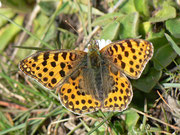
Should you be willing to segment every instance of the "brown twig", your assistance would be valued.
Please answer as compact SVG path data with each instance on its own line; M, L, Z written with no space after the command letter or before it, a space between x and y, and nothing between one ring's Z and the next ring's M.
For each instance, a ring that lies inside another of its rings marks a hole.
M5 106L9 108L14 108L20 110L28 110L28 109L22 106L18 105L14 103L10 103L2 101L0 101L0 106Z

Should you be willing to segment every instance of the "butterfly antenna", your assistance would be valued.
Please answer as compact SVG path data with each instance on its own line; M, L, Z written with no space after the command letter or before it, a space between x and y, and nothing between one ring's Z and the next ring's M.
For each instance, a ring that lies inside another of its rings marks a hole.
M65 19L65 23L66 23L76 32L79 36L79 34L75 28L66 20Z

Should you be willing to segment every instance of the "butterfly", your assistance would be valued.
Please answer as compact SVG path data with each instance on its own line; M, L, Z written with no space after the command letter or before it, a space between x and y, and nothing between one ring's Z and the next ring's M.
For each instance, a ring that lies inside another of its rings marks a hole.
M130 82L127 77L134 79L138 79L141 75L148 61L152 58L153 54L153 47L152 43L142 39L127 39L111 43L99 50L98 44L96 42L90 45L88 52L77 50L53 50L41 52L38 52L26 58L20 62L19 67L22 72L26 75L34 79L40 83L40 84L49 89L58 91L59 98L63 106L74 113L79 114L83 114L87 113L94 112L100 109L103 111L118 111L120 112L126 109L130 103L132 99L133 95L132 87Z

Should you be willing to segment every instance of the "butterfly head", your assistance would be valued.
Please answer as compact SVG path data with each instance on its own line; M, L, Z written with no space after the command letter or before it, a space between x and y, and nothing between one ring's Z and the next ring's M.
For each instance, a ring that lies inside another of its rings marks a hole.
M99 51L99 46L98 42L93 40L94 41L91 41L88 47L88 50L90 53L94 53Z
M88 52L91 54L95 54L93 53L99 54L99 50L100 50L106 46L107 45L111 43L111 41L110 40L106 40L103 39L99 40L95 40L91 41L89 45L88 46Z

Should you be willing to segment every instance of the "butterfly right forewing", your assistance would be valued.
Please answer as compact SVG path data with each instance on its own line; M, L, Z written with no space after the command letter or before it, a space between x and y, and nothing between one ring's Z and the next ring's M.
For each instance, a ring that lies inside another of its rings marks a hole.
M112 64L114 65L127 75L129 77L133 79L135 79L139 78L147 63L152 57L153 55L153 47L152 43L149 42L141 39L126 39L128 40L123 40L116 42L110 44L105 47L101 50L100 51L101 55L106 59Z

